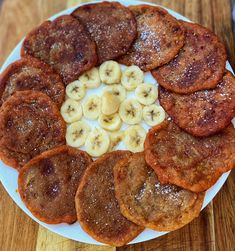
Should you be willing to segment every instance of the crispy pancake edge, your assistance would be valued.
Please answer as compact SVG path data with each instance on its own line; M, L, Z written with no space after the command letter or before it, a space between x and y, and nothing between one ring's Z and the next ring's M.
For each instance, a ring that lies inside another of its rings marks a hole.
M20 196L22 200L26 206L35 217L41 221L42 221L48 224L53 224L66 223L70 224L74 223L77 219L77 215L69 215L69 214L59 218L55 218L54 220L49 219L41 214L26 201L24 195L23 186L22 186L24 183L23 174L28 171L31 167L33 165L41 160L45 158L49 158L59 154L68 152L69 154L74 155L83 154L86 159L91 163L92 163L92 159L86 152L66 145L62 145L62 146L57 147L42 153L38 155L32 159L20 170L18 178L18 189Z

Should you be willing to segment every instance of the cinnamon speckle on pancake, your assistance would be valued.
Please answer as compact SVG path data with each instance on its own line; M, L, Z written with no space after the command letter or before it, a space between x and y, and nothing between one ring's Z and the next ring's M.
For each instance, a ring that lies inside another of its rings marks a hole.
M184 94L191 93L197 91L216 87L217 83L221 80L225 71L225 66L227 57L225 48L216 35L206 28L198 24L197 24L180 21L186 32L185 44L177 56L167 64L159 68L153 70L152 74L160 85L173 92Z
M67 84L77 79L84 72L96 65L97 60L96 47L95 42L92 41L88 33L80 22L75 18L69 15L65 15L59 17L52 21L46 21L29 33L24 40L21 50L21 56L29 55L35 57L52 66L55 71L60 75L65 84Z
M30 57L26 57L14 62L8 66L0 76L0 106L10 96L16 91L33 90L40 91L48 95L57 105L60 108L64 100L65 94L64 85L59 75L48 65L34 58Z
M126 53L130 47L136 37L137 33L136 22L134 16L130 10L124 6L117 2L100 2L102 3L88 4L84 5L76 9L71 15L75 17L82 22L96 43L97 47L98 59L98 65L105 61L116 58Z
M168 183L176 185L195 192L200 192L209 189L220 177L223 173L232 169L235 165L235 129L232 124L217 134L212 136L199 138L186 133L171 121L165 121L159 125L152 128L148 133L144 145L146 162L154 169L160 182L164 184Z
M231 73L227 71L223 77L220 83L218 83L217 87L213 89L204 90L195 92L190 94L179 94L168 91L164 87L159 86L159 99L160 103L176 124L183 129L189 133L195 136L207 136L212 135L220 131L229 125L231 120L235 115L235 78Z
M0 111L0 157L3 162L15 168L19 169L35 156L54 147L65 144L65 139L66 125L57 107L47 95L41 92L35 91L17 91L2 104Z
M76 202L77 216L80 224L84 231L98 241L115 246L121 246L127 243L136 237L139 233L143 232L143 228L129 221L121 214L119 206L115 196L114 190L113 169L117 162L123 159L130 157L131 153L127 151L113 151L115 152L108 153L99 158L90 165L86 171L82 179L77 192L75 202Z
M140 67L143 71L148 71L160 66L168 62L175 57L184 44L184 31L180 23L172 16L165 10L161 8L147 5L139 5L137 6L130 6L129 8L133 13L137 21L137 28L138 34L137 38L131 47L127 54L119 58L119 62L126 65L136 65Z
M187 224L199 215L202 205L204 197L204 193L194 193L171 184L161 184L158 179L153 169L146 164L144 156L144 152L134 154L129 158L118 162L114 169L114 176L115 192L122 214L130 220L139 225L150 228L157 231L172 231L180 228Z
M31 160L21 169L18 180L19 192L21 197L25 204L35 217L48 224L56 224L64 222L67 223L74 223L77 219L75 205L75 195L82 176L88 166L92 161L91 157L86 152L64 145L63 145L42 153Z

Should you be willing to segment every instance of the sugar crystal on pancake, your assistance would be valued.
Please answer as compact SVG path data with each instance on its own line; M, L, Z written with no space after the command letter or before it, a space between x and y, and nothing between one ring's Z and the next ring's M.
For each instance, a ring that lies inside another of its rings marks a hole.
M143 152L133 154L130 158L121 161L114 167L114 175L115 193L121 209L122 214L127 218L139 225L158 231L172 231L180 228L187 224L199 215L202 205L204 197L204 193L195 193L176 186L171 184L161 184L158 179L156 174L152 168L146 164Z

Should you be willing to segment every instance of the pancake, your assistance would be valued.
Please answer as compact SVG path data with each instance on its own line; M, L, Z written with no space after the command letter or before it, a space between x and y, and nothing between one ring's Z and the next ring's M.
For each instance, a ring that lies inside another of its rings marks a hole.
M199 215L203 203L204 193L194 193L171 184L163 185L160 183L153 169L146 164L144 156L144 152L140 153L136 153L129 158L121 161L114 167L114 180L116 197L119 203L122 214L127 218L139 225L158 231L173 231L182 227L187 224Z
M127 8L117 2L100 2L102 3L91 4L87 4L76 9L72 14L72 16L76 17L86 28L89 32L92 38L96 43L97 47L98 59L98 64L111 59L115 59L120 56L124 55L128 50L136 37L137 33L136 21L131 11Z
M178 126L171 121L165 121L159 125L152 128L146 136L145 145L145 157L146 161L155 171L161 184L171 183L194 192L200 192L209 189L219 178L223 173L232 169L235 165L235 130L232 124L219 133L213 136L200 138L194 137L180 129Z
M39 59L52 66L55 71L60 75L64 83L67 84L77 79L84 72L96 65L97 59L95 42L93 42L81 23L70 15L65 15L59 17L52 21L46 21L29 33L24 40L21 50L21 56L29 55Z
M131 153L127 151L115 151L106 154L99 158L90 165L86 171L82 179L76 194L76 199L75 199L78 221L85 232L98 241L115 246L121 246L127 243L136 237L139 233L143 231L143 228L129 221L121 214L119 206L115 196L113 174L113 169L116 163L121 160L130 157Z
M31 90L41 91L49 96L57 105L60 108L64 100L65 94L64 85L58 74L56 74L50 66L38 60L31 57L26 57L14 62L7 67L5 71L1 74L0 79L0 107L4 101L16 91Z
M159 87L159 99L160 103L165 110L170 116L177 125L189 133L195 136L207 136L212 135L220 131L229 125L231 120L235 115L235 79L231 73L227 72L224 76L222 81L219 83L215 89L204 90L200 91L190 94L178 94L168 91L164 87Z
M37 156L28 162L20 171L18 181L18 188L21 198L27 207L35 217L44 222L49 224L66 223L74 223L77 219L75 205L75 195L82 176L87 167L92 161L91 157L86 152L64 145L45 152Z
M226 49L215 34L206 28L200 25L181 21L186 31L185 45L184 46L177 57L167 64L159 68L152 71L152 75L160 85L173 92L184 94L215 87L222 78L224 73L227 55L226 54Z
M148 71L167 63L177 55L179 51L184 45L184 32L179 22L165 10L161 8L147 5L140 5L136 6L130 6L129 8L133 13L137 21L137 26L138 36L130 49L127 54L120 58L119 62L128 66L132 65L136 65L140 67L143 71Z
M6 164L15 168L19 169L35 156L54 147L65 144L66 125L60 114L60 113L57 107L47 95L37 91L20 91L15 93L4 102L0 110L0 159Z

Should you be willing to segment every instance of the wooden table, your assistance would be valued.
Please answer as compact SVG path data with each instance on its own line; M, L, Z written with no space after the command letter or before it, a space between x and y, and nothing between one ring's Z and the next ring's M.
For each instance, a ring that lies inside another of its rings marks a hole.
M233 171L226 183L213 201L201 212L200 216L191 223L179 230L153 240L138 244L125 246L120 248L96 246L81 243L69 240L53 233L40 226L32 220L17 207L0 184L0 251L7 251L76 251L112 251L116 250L121 251L154 251L161 250L168 251L172 250L209 251L215 250L222 251L230 251L235 250L235 172ZM78 0L0 0L2 3L0 13L0 64L2 64L10 52L25 34L48 17L66 8L85 1ZM155 0L154 2L170 8L184 15L192 20L212 29L220 38L225 43L228 53L230 61L235 68L235 51L231 20L231 5L230 0Z

